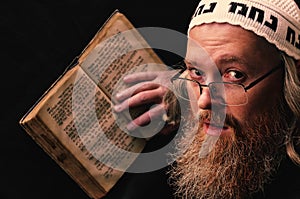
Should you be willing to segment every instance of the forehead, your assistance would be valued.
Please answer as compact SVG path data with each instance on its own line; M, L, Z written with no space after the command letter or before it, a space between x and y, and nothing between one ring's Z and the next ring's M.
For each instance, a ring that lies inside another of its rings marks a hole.
M272 65L279 62L279 54L275 46L266 41L265 39L254 34L253 32L246 30L239 26L234 26L229 24L223 23L213 23L211 24L203 24L199 26L195 26L189 33L189 38L187 50L186 58L192 62L203 62L203 57L208 57L212 60L218 65L223 60L234 60L232 59L234 56L234 59L251 65Z

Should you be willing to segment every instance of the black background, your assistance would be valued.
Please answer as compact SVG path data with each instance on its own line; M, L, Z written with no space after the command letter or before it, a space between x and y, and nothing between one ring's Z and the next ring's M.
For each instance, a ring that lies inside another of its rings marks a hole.
M12 1L1 2L0 8L1 80L1 111L0 126L1 130L0 151L0 199L11 199L28 198L33 199L66 198L82 199L89 198L79 187L26 133L18 123L21 118L38 99L51 85L73 60L83 49L114 10L118 9L128 17L135 27L160 27L167 28L181 32L185 34L190 18L198 4L198 0L182 0L178 1L164 0L141 1L125 0L58 0L52 1L40 0ZM272 198L292 198L286 196L291 190L297 194L295 198L299 198L299 169L294 166L284 166L284 172L280 173L278 182L282 181L284 183L275 183L275 187L270 188ZM150 192L145 194L151 197ZM278 196L277 192L283 194Z
M1 134L0 149L1 153L0 162L0 199L6 199L29 198L33 199L62 198L79 198L83 199L88 197L79 187L26 133L19 124L19 120L58 77L78 54L79 55L101 26L114 10L118 9L128 17L135 27L159 27L168 28L186 33L188 23L198 1L186 1L154 0L150 1L116 0L58 0L54 1L38 0L23 0L1 3L0 25L1 37L1 107Z

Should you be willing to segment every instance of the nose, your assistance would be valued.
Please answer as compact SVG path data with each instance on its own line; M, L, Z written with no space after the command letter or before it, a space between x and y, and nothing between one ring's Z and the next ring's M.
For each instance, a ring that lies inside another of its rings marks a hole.
M202 94L200 94L198 101L198 107L201 109L211 109L212 101L211 95L208 87L203 87L202 90Z

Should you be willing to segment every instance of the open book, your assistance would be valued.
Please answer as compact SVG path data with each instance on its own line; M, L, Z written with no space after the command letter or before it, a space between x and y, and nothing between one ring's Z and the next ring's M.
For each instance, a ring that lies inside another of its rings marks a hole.
M19 122L25 130L45 152L59 164L62 169L70 175L91 198L101 198L110 190L143 149L147 139L134 137L123 131L120 127L122 123L127 123L130 118L126 115L117 122L111 108L112 100L112 95L122 76L131 70L141 71L146 70L148 64L156 64L158 69L165 66L158 56L123 14L116 10L109 18L78 57L72 66L67 68L64 72L24 116Z

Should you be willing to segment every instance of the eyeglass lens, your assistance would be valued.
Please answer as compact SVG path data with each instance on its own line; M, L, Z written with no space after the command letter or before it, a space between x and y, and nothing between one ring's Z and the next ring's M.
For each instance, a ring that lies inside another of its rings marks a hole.
M210 95L213 101L224 105L231 105L231 106L247 104L248 100L246 93L242 85L230 83L216 82L211 83L207 85L201 85L195 81L187 79L181 78L183 79L179 78L173 80L174 89L178 96L186 100L192 101L196 101L198 100L200 95L202 94L204 89L208 89L209 88Z

